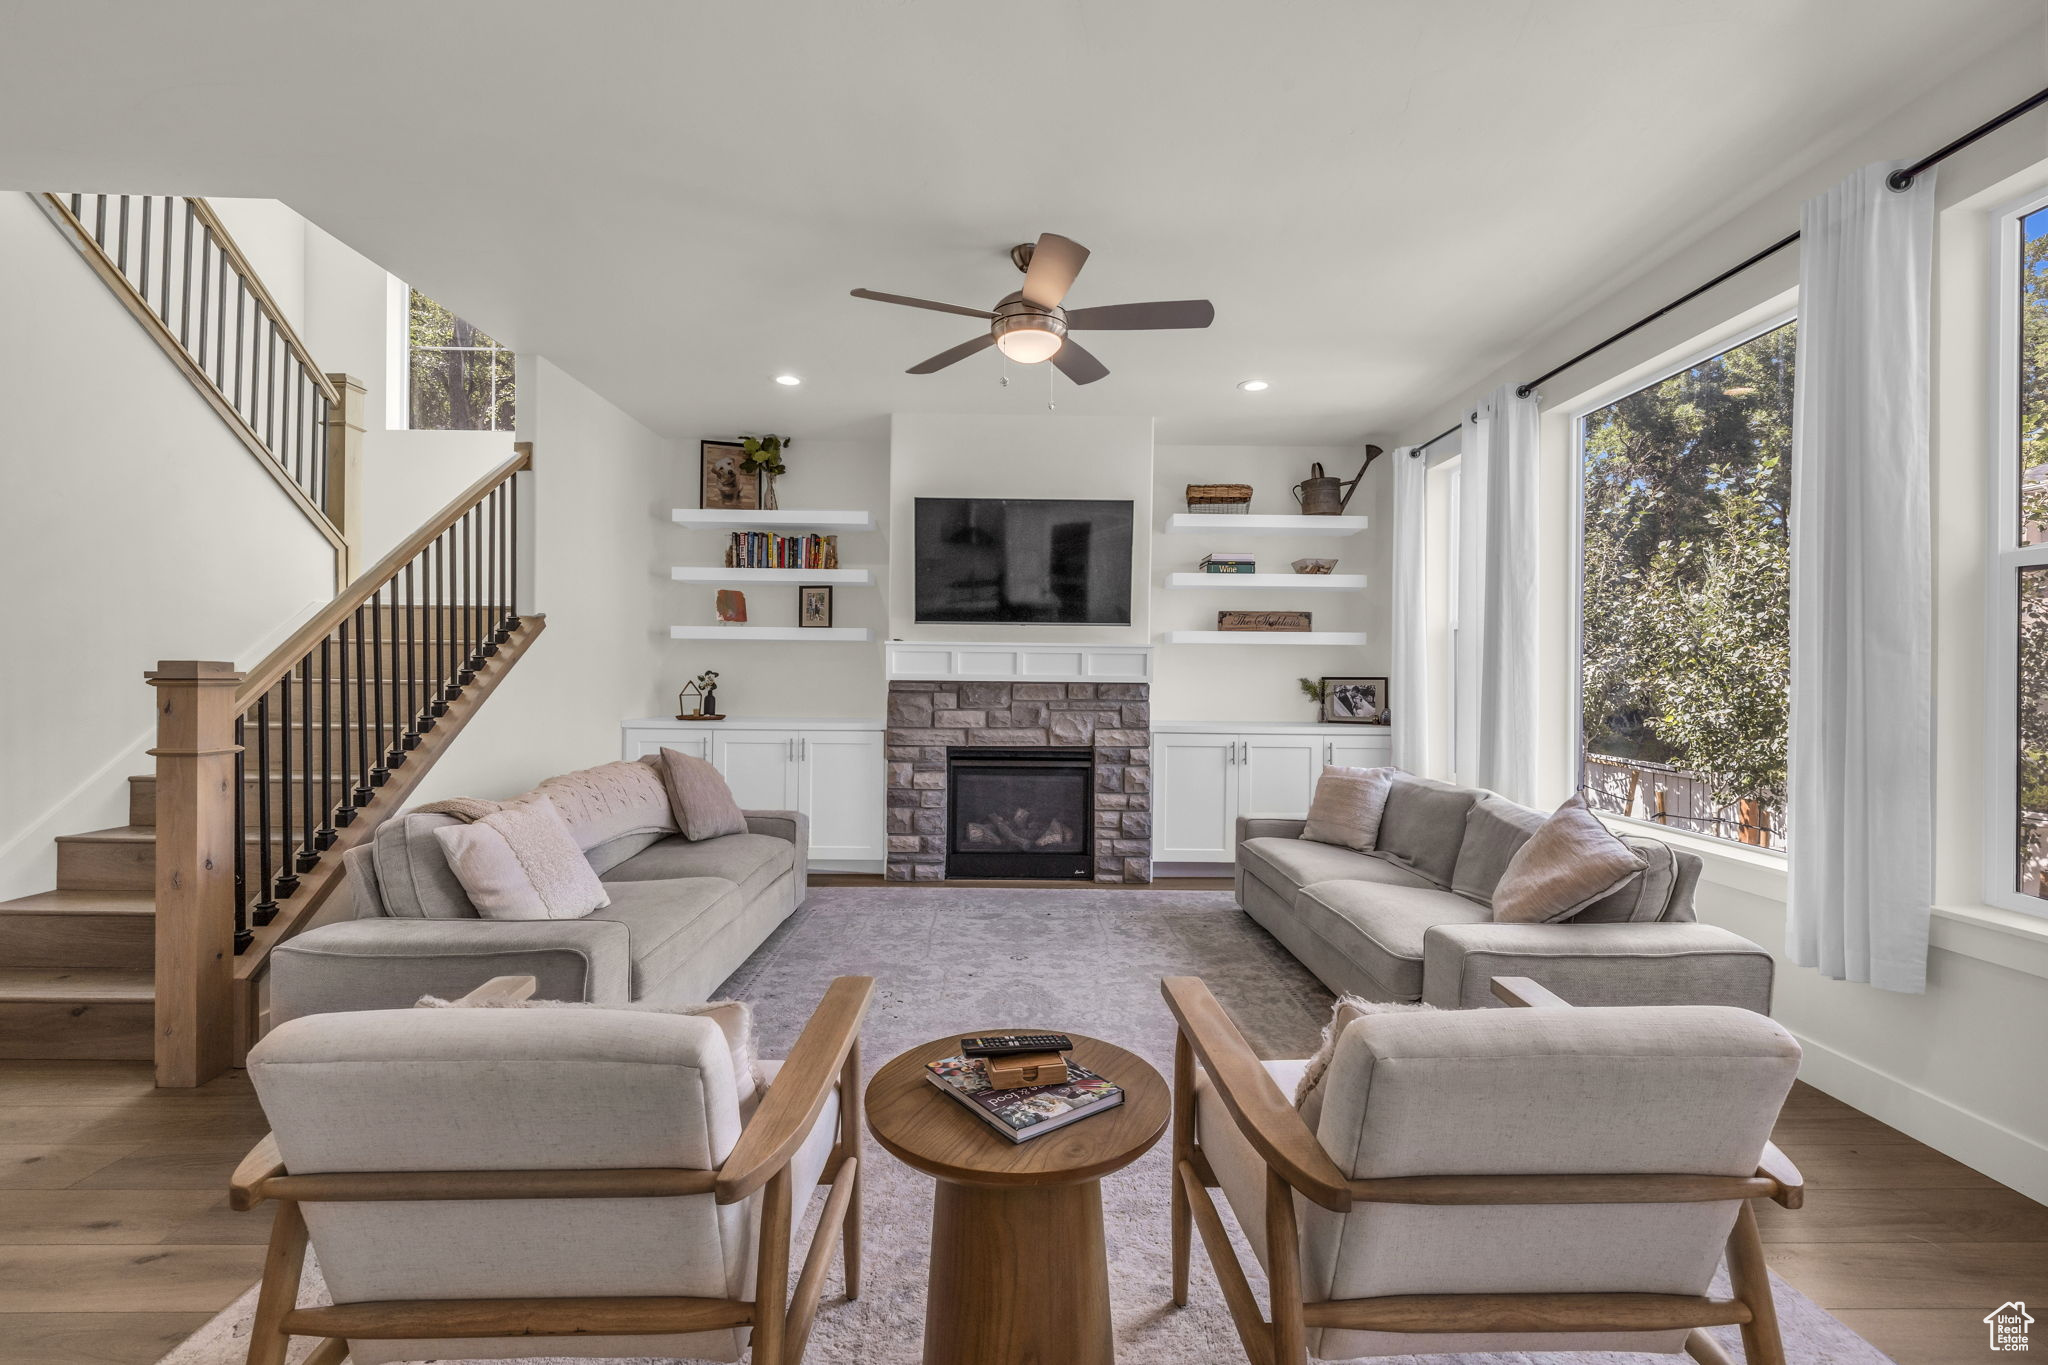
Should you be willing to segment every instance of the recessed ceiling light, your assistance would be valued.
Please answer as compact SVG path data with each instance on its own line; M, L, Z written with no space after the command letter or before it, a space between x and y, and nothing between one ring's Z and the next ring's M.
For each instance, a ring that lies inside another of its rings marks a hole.
M779 385L792 387L801 384L802 380L793 374L781 374L774 377L774 382Z
M1248 379L1238 383L1236 387L1243 391L1250 392L1258 392L1266 390L1270 387L1269 383L1261 379Z

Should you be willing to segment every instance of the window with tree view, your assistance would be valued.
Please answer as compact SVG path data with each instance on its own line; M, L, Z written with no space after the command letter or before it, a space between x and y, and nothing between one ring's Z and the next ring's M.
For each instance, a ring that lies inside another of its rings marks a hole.
M487 335L416 290L410 291L408 324L408 427L421 430L512 430L514 426L515 377L514 354Z
M2017 478L2017 519L2008 548L2001 555L2007 572L2016 576L2017 686L2017 772L2014 889L2025 898L2048 899L2048 206L2020 218L2015 260L2018 320L2009 377L2017 392L2015 440L2010 459Z
M1585 416L1582 421L1581 782L1590 806L1752 845L1784 848L1790 663L1788 522L1796 323L1786 323Z

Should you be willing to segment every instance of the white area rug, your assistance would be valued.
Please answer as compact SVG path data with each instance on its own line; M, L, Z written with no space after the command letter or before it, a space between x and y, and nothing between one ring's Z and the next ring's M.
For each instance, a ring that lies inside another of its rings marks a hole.
M876 975L878 992L864 1032L864 1056L870 1071L897 1053L933 1038L993 1026L1039 1025L1104 1037L1136 1052L1170 1075L1173 1029L1157 980L1172 973L1202 976L1262 1057L1300 1057L1311 1052L1331 1002L1327 990L1220 892L818 888L801 911L743 966L722 992L755 1003L764 1056L782 1056L833 975ZM1190 1307L1176 1310L1169 1303L1168 1156L1164 1141L1143 1159L1103 1181L1114 1325L1121 1365L1231 1365L1244 1357L1198 1241ZM866 1270L864 1298L853 1304L840 1297L836 1268L806 1355L807 1365L912 1365L920 1359L931 1182L870 1144L865 1213ZM1791 1365L1890 1365L1889 1359L1790 1286L1773 1280ZM254 1288L160 1362L164 1365L242 1365ZM1670 1365L1675 1355L1516 1354L1426 1358L1435 1365ZM308 1271L307 1300L321 1293L316 1270ZM1719 1329L1738 1360L1734 1329ZM1405 1356L1392 1365L1424 1365Z

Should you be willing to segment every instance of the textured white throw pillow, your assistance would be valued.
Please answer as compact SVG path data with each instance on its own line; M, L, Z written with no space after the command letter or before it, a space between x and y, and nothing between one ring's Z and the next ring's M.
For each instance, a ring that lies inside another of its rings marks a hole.
M1326 765L1318 781L1300 838L1367 852L1373 849L1397 769L1392 767L1368 768Z
M1495 922L1535 923L1563 921L1614 892L1643 871L1646 864L1590 811L1581 794L1574 792L1511 858L1491 897Z
M609 905L608 893L582 853L561 814L547 797L535 794L465 824L434 829L452 871L482 918L495 920L575 919Z
M1433 1006L1423 1003L1369 1001L1354 995L1346 994L1339 997L1333 1007L1331 1019L1324 1028L1318 1050L1308 1061L1298 1084L1294 1099L1297 1108L1311 1133L1317 1130L1324 1100L1324 1082L1339 1038L1353 1021L1370 1015L1434 1010Z

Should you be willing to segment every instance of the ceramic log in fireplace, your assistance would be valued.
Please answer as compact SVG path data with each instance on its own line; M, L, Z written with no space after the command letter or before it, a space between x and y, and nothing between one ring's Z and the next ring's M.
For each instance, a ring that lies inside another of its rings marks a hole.
M948 803L947 876L961 878L1055 879L1089 880L1094 874L1093 750L1089 748L1011 748L974 747L948 749Z

